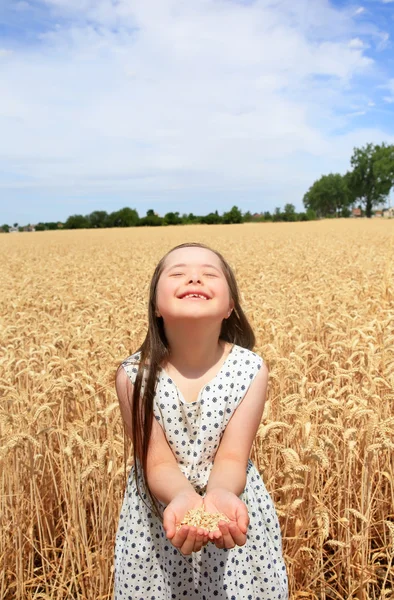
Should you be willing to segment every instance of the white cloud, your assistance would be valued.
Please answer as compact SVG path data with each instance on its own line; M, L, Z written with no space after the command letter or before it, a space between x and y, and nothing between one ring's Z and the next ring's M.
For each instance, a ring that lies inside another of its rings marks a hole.
M361 49L365 47L365 45L363 41L359 38L354 38L350 40L348 44L348 47L352 48L356 48Z
M383 85L378 86L382 89L388 90L390 95L386 96L383 97L383 101L389 104L390 104L394 103L394 78L387 80L387 82Z
M41 44L35 50L17 51L3 62L0 89L0 158L16 176L13 185L35 187L130 190L160 191L164 189L244 189L279 184L293 191L295 183L302 188L325 165L348 161L352 147L332 132L345 127L362 111L346 114L353 99L352 83L355 77L371 72L374 63L367 55L350 11L334 8L327 0L270 2L259 0L247 6L220 0L134 0L121 0L115 5L109 0L46 0L54 15L53 28L41 35Z
M359 7L354 11L354 15L359 15L365 13L365 11L366 11L364 7Z
M378 39L379 40L376 46L377 50L381 51L389 47L390 41L390 36L388 32L379 32Z

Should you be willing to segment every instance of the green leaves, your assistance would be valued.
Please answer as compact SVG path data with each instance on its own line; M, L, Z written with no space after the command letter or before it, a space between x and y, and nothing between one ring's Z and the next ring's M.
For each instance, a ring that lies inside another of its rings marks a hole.
M315 211L318 216L349 216L349 206L357 203L365 206L366 217L371 217L373 206L381 204L385 201L394 183L394 146L383 143L379 145L368 143L364 147L355 148L350 161L352 169L344 175L334 174L324 175L311 186L305 195L303 201L305 207Z
M347 176L353 202L359 200L365 207L367 217L371 216L373 206L383 203L389 193L394 181L394 146L383 143L382 145L374 145L370 143L361 148L355 148L351 160L351 165L354 169Z
M306 209L315 211L318 216L334 216L332 215L342 216L349 205L351 201L351 196L349 192L347 177L338 173L334 174L323 175L319 180L315 181L304 197L303 202Z

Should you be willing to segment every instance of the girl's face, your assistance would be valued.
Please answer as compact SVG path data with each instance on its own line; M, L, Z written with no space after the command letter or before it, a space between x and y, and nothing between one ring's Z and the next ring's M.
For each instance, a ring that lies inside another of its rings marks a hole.
M202 318L214 319L220 322L229 316L234 305L230 293L226 278L223 272L221 262L218 256L208 249L196 247L186 247L172 251L167 257L157 285L156 306L156 314L166 321L183 318L197 319Z

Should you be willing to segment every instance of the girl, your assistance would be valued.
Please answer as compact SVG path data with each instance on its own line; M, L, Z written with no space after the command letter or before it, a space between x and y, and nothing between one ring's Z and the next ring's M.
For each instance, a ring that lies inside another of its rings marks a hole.
M133 441L134 464L129 476L115 542L115 600L210 600L214 599L286 600L288 596L287 576L282 554L281 534L273 503L255 466L249 458L251 447L262 417L267 387L268 371L261 357L253 352L254 334L241 308L234 274L222 255L202 244L188 243L175 247L163 257L155 269L150 286L148 331L142 346L119 366L116 376L116 389L126 432ZM201 507L210 513L223 513L230 522L221 521L214 532L186 525L179 527L187 511Z

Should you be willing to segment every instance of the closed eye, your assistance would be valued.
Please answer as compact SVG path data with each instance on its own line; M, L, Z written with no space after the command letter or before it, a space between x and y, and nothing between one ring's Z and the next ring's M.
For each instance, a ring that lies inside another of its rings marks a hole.
M217 274L213 273L205 273L204 276L213 277L218 277Z
M184 273L173 273L172 272L171 277L184 275Z

